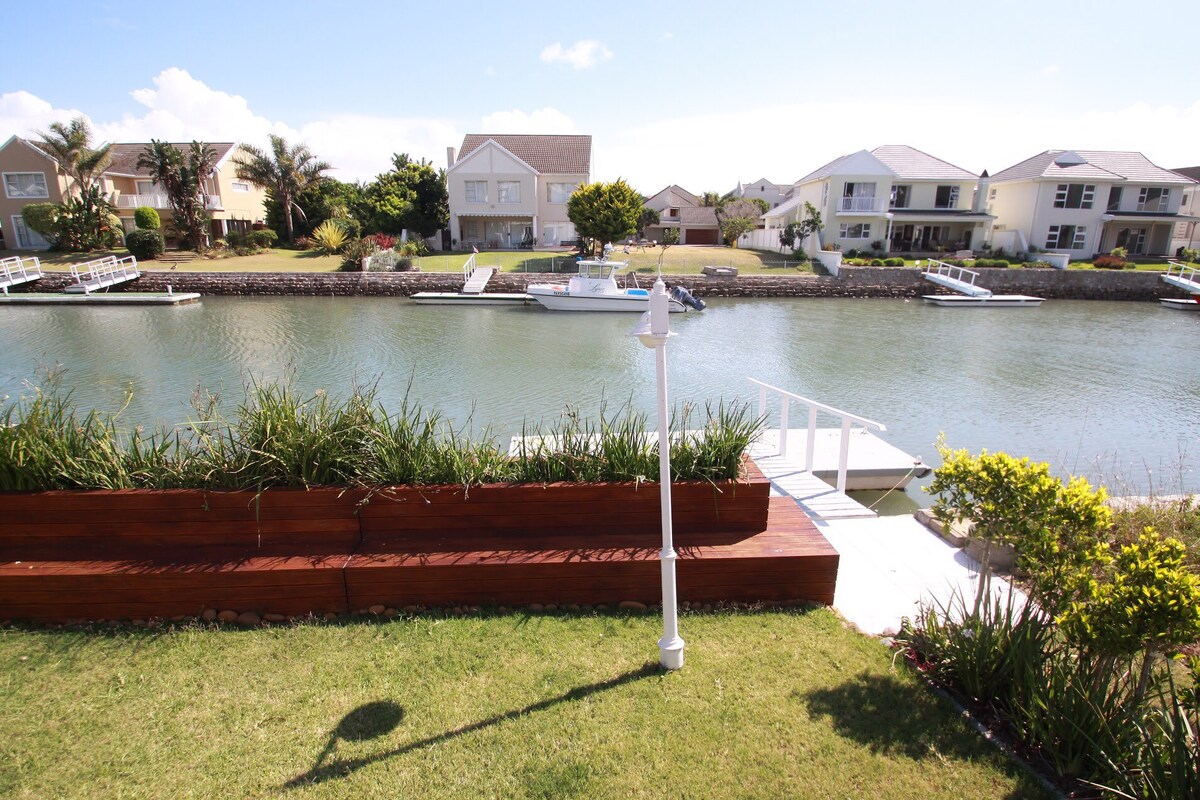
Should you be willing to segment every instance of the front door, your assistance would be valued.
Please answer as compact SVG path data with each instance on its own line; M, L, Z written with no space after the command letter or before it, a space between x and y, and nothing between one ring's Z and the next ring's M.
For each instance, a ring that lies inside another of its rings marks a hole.
M1123 228L1118 231L1115 247L1125 248L1131 255L1144 253L1146 233L1146 228Z

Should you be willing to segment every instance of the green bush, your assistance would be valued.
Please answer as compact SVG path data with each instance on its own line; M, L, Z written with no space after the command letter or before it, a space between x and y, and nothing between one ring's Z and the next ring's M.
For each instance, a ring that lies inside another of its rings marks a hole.
M374 255L377 251L374 242L369 239L357 239L341 246L341 254L343 258L342 271L361 271L363 258ZM325 245L319 245L323 250Z
M1193 263L1200 262L1200 249L1184 248L1182 247L1177 250L1177 257L1184 262Z
M882 260L884 265L890 267L903 267L905 263L903 258L893 257Z
M268 249L274 246L278 239L278 235L274 230L267 228L249 231L247 237L248 241L254 246L260 249Z
M53 244L61 234L60 218L62 213L62 208L59 204L51 203L32 203L23 207L21 213L22 219L26 226L48 240Z
M1006 268L1010 267L1010 262L1003 259L976 259L973 264L973 268Z
M133 231L128 232L125 237L126 245L131 254L141 261L155 259L165 251L165 241L163 235L157 230L139 228Z
M361 239L351 241L347 234L346 229L333 220L327 220L310 232L310 238L323 253L329 255L341 252L344 248L355 242L361 242ZM371 243L372 249L375 244Z
M885 266L885 260L878 258L874 258L869 261L869 266L878 267Z
M147 206L138 206L134 212L134 220L137 228L141 230L159 230L161 226L161 221L159 213L154 208Z

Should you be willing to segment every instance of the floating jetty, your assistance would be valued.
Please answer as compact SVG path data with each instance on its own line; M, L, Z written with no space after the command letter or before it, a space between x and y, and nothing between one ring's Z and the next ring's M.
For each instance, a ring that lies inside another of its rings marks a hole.
M924 295L923 300L928 304L944 307L977 307L981 306L1004 307L1038 306L1043 302L1043 298L1024 295L995 295L988 289L976 285L975 281L980 273L937 260L930 259L928 269L922 272L922 278L959 293L958 295Z
M1167 272L1162 275L1163 281L1177 288L1183 289L1191 295L1190 299L1165 298L1160 300L1162 306L1179 310L1195 311L1200 310L1200 282L1200 268L1178 262L1170 261Z
M456 293L446 292L420 292L410 297L416 304L437 305L528 305L534 300L525 293L484 293L485 287L498 268L477 266L475 262L475 254L471 254L464 265L464 285L462 290Z
M200 302L201 294L192 292L120 292L114 293L100 292L98 293L75 294L29 293L0 295L0 306L50 305L59 306L134 306L157 305L179 305Z

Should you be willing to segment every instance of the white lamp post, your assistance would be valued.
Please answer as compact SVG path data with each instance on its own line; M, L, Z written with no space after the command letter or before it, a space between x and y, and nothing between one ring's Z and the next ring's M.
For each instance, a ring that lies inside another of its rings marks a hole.
M662 600L664 632L659 642L660 662L665 669L680 669L683 665L685 643L678 633L677 599L675 566L676 554L674 550L671 514L671 481L667 403L666 348L667 339L675 335L669 329L669 314L667 289L660 276L653 285L649 300L649 309L630 335L638 337L645 347L655 349L658 417L658 433L662 530L662 548L660 555L662 582Z

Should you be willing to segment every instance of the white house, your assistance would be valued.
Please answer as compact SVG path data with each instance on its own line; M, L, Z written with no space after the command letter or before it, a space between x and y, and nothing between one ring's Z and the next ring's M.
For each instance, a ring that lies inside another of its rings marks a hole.
M981 181L980 188L987 211L995 216L996 239L1011 231L1017 238L1019 249L1029 246L1086 259L1122 246L1132 255L1167 255L1178 223L1196 221L1196 217L1180 213L1184 191L1195 186L1194 180L1153 164L1139 152L1071 150L1048 150Z
M1181 248L1194 249L1200 248L1200 183L1194 183L1184 189L1180 207L1181 220L1176 224L1169 249L1172 255L1176 254ZM1172 171L1193 181L1200 181L1200 166L1174 169ZM1187 219L1182 218L1185 214Z
M821 215L825 227L820 236L824 245L835 242L843 249L867 249L894 252L922 253L973 248L989 240L993 216L973 206L978 177L970 172L906 145L887 145L842 156L797 181L790 198L762 216L768 229L776 229L803 220L805 203L811 203Z
M450 221L450 237L462 247L508 248L557 245L574 241L578 236L567 216L567 200L577 187L590 181L591 135L529 135L467 134L456 158L454 148L448 148L447 184Z
M762 178L749 184L744 184L739 181L736 187L729 193L732 197L742 199L760 199L766 201L771 209L776 208L792 196L793 186L789 184L777 184Z
M670 185L645 200L644 206L659 212L660 220L658 225L648 227L645 232L646 238L661 241L665 230L669 228L679 228L679 244L717 245L720 241L720 232L714 207L701 206L699 197L676 185Z

